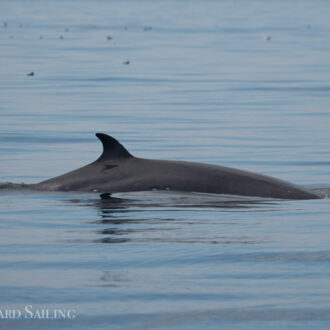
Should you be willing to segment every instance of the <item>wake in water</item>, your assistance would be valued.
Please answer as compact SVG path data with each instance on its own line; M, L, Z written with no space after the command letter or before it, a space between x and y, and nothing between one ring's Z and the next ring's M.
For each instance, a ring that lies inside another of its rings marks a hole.
M17 190L26 189L30 187L30 185L29 184L21 183L4 182L0 182L0 190Z
M329 199L330 197L330 184L311 184L307 185L304 185L303 187L309 190L318 195L322 198L325 199Z
M310 190L312 191L318 195L322 197L321 198L325 199L329 199L330 193L330 187L323 187L325 188L321 187L323 188L315 188Z

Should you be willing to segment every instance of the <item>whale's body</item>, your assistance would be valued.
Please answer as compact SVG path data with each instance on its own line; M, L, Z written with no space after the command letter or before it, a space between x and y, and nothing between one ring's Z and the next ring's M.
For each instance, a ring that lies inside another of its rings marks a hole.
M33 185L33 189L53 191L78 191L108 193L157 190L167 190L221 194L287 199L316 199L321 197L303 188L281 180L267 176L231 168L213 165L192 162L142 159L133 156L115 139L105 134L96 134L103 144L103 153L100 158L88 165L60 176Z

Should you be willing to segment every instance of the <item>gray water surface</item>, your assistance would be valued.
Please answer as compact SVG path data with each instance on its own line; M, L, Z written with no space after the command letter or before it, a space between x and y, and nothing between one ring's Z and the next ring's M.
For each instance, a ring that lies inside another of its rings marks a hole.
M314 1L193 1L104 1L2 0L0 6L0 311L11 310L22 311L18 318L0 317L0 328L72 329L330 329L330 208L329 199L305 201L287 201L167 192L117 194L113 200L101 200L97 194L32 192L26 186L85 165L100 156L102 146L93 134L100 131L114 136L134 155L147 158L196 161L234 167L274 176L328 194L330 186L330 2L320 0ZM74 311L74 317L53 317L55 310Z

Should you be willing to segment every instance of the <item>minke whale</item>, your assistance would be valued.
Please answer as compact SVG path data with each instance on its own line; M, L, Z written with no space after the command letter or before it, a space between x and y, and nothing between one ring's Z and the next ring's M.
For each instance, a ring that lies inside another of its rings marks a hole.
M53 178L31 185L33 189L49 191L74 191L108 193L143 191L160 190L168 190L186 192L193 192L247 196L298 200L317 199L321 197L303 188L285 181L268 176L232 168L195 162L145 159L133 156L129 151L114 138L102 133L95 134L103 144L103 153L97 160L81 168Z

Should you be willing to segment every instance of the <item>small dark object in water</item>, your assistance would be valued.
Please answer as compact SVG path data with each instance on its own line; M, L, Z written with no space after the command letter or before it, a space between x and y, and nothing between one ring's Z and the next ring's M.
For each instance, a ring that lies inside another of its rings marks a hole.
M40 35L40 39L43 39L43 37L44 36Z
M7 22L4 22L4 26L5 28L9 25L8 24Z
M65 32L69 32L69 28L65 28Z
M63 40L65 38L62 36L60 36L60 39Z
M107 200L112 198L111 195L111 193L102 193L101 195L100 193L100 198L103 200Z
M123 64L128 65L130 64L130 61L128 60L124 62L123 63Z
M107 36L107 40L112 40L112 37L111 36Z
M144 31L148 31L152 30L152 27L150 26L146 26L145 28L144 26Z
M31 72L26 75L28 76L34 76L34 72Z

